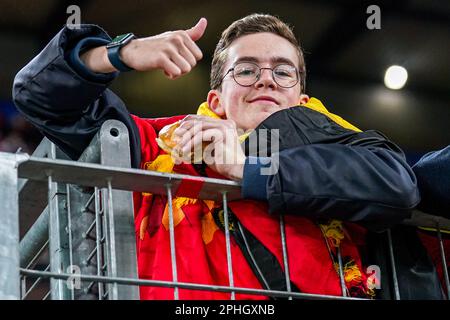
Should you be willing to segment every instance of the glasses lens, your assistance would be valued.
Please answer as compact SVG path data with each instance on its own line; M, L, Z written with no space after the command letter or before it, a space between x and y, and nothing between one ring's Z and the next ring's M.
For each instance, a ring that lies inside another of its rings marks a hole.
M275 80L280 86L285 87L291 87L297 84L298 80L298 73L295 67L291 65L285 64L283 65L279 65L274 68L273 72L275 79Z
M256 82L257 80L258 75L259 71L259 67L257 65L250 63L238 63L240 64L236 64L234 68L233 73L234 78L237 83L243 86L249 86Z

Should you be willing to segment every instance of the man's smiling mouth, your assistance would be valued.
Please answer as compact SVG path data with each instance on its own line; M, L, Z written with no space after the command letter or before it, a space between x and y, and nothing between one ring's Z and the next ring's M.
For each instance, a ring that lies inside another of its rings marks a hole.
M274 98L269 96L258 96L254 98L253 98L247 101L250 103L257 102L269 102L274 103L278 105L279 105L278 101Z

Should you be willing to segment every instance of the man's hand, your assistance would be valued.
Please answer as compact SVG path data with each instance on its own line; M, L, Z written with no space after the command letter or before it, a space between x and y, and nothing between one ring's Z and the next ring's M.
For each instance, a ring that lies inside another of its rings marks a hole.
M135 39L123 47L120 51L121 60L130 67L138 71L148 71L158 69L162 69L168 78L175 79L191 71L192 69L203 56L201 51L195 42L203 36L208 22L205 18L201 18L195 26L190 29L166 32L159 35L143 38ZM105 73L117 70L110 64L105 46L89 50L80 57L88 68L95 72Z
M239 141L235 122L231 120L214 119L209 117L194 115L189 115L181 121L180 126L174 131L174 135L179 136L180 139L176 148L175 152L181 155L188 155L194 152L202 152L202 147L207 141L208 145L203 149L203 159L208 166L220 174L230 179L238 181L242 180L245 160L245 155Z

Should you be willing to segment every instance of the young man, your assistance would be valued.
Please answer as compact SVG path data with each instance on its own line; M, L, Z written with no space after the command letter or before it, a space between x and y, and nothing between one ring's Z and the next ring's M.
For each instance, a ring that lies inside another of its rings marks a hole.
M286 290L278 213L285 214L287 250L292 290L299 292L340 295L341 291L336 264L338 246L342 254L346 286L350 296L373 297L373 291L368 286L358 246L364 243L365 228L350 222L359 222L378 229L399 222L410 215L410 211L419 201L415 178L399 148L375 131L361 131L336 115L330 114L319 101L305 94L305 65L302 51L291 29L279 19L269 15L254 14L236 21L224 31L214 53L211 76L211 89L196 115L156 119L143 119L128 113L123 102L107 88L121 70L150 71L160 69L172 80L188 73L203 56L195 42L203 35L207 22L203 17L192 29L164 33L153 37L133 39L131 35L122 37L117 46L111 46L111 38L98 26L82 25L80 29L63 28L40 54L17 74L12 94L17 107L48 137L74 159L78 157L104 121L112 118L124 121L130 132L132 161L135 168L232 179L242 183L243 200L229 202L234 284L239 287ZM220 285L229 285L225 248L222 204L188 198L177 198L173 201L178 281ZM164 196L135 193L135 209L139 272L141 278L172 281L168 227L167 200ZM177 143L176 154L185 155L195 146L207 141L213 150L211 160L206 164L177 163L157 145L156 139L161 128L182 119L175 133ZM262 130L279 129L279 148L271 153L252 152L242 132L259 136ZM206 299L229 298L228 293L187 290L180 290L180 299ZM141 299L173 299L173 289L141 287ZM263 169L267 168L267 161L277 158L277 170L268 176ZM238 293L236 298L265 298ZM222 162L225 153L233 162ZM346 220L345 224L333 219ZM240 148L240 138L245 142Z

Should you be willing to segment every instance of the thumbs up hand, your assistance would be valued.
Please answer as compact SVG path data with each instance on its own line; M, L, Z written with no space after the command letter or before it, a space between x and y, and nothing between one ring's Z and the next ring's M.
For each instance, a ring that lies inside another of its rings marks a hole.
M194 27L190 28L191 29L186 30L186 32L193 41L198 41L203 35L205 31L207 25L207 21L205 18L201 18Z
M158 69L163 70L166 76L171 79L175 79L191 71L192 69L203 56L201 51L195 42L199 40L203 35L207 25L207 19L201 18L196 25L191 28L186 30L170 31L154 36L132 40L131 42L123 47L120 52L120 56L123 62L127 65L138 71L148 71Z

